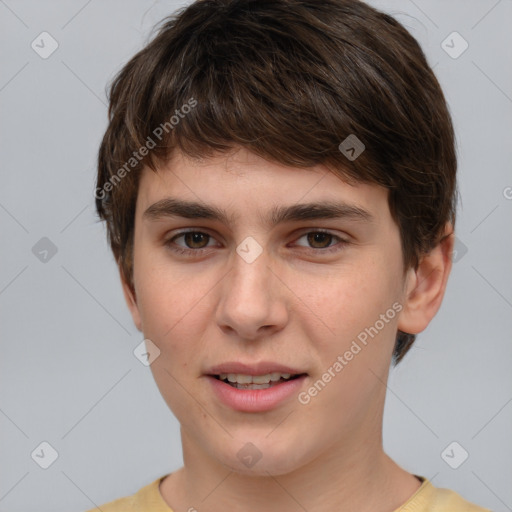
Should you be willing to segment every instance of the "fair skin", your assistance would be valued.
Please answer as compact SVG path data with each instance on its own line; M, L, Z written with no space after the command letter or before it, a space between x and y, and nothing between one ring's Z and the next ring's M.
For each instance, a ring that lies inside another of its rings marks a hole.
M385 188L367 184L350 185L323 166L302 169L269 162L241 148L231 153L203 159L190 159L177 151L157 173L143 169L136 205L134 244L134 292L123 279L124 293L137 328L160 349L160 356L150 365L161 394L181 425L184 466L164 479L160 486L161 496L174 511L220 512L226 510L285 512L304 510L311 512L352 511L393 512L421 486L419 480L392 461L382 450L382 420L387 378L397 329L417 334L426 328L441 304L451 266L453 236L448 236L422 260L417 270L403 271L399 230L390 213ZM216 398L205 370L226 361L272 361L298 368L307 374L300 391L307 391L366 328L372 326L395 302L403 306L308 404L300 403L295 395L266 412L244 412L230 408ZM272 207L341 201L367 211L372 218L351 216L299 220L289 219L272 226L264 222ZM229 217L224 220L143 214L156 202L170 197L224 209ZM250 264L236 252L236 247L250 235L264 251ZM249 441L263 456L251 468L243 464L236 454ZM187 228L203 234L192 239L178 234ZM327 231L328 235L309 236L319 230ZM180 255L171 248L189 250Z

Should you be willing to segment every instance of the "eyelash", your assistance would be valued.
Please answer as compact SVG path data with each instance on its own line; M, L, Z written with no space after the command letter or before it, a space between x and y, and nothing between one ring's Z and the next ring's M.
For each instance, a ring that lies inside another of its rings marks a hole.
M174 252L181 255L187 254L196 256L200 256L204 251L208 251L209 247L194 249L180 247L173 244L175 240L189 233L200 234L205 235L212 240L213 236L202 231L192 230L187 231L183 231L175 235L164 242L164 245ZM349 242L334 234L328 231L320 229L316 229L303 233L298 239L313 233L323 233L333 237L333 241L337 239L339 243L325 248L305 248L311 252L318 253L329 254L343 249Z

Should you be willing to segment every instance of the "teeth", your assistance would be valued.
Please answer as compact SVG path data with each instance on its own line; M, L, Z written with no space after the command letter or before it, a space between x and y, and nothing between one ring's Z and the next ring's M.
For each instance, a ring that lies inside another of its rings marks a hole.
M220 374L219 376L220 380L227 380L231 383L244 384L254 384L261 385L268 384L272 381L273 382L278 382L281 378L285 379L289 379L291 376L291 374L285 373L274 372L269 374L254 376L250 375L238 374Z
M229 381L234 383L236 382L240 384L248 384L252 383L252 376L248 375L236 374L228 374L228 379Z
M274 379L272 379L272 374L265 374L267 375L253 376L251 381L255 384L267 384ZM279 380L280 376L281 375L277 373L273 374L279 377L278 378L273 380Z

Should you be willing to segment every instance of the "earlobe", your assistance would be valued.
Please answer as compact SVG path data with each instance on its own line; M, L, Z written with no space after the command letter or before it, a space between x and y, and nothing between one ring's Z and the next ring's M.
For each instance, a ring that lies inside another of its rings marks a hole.
M436 247L422 257L416 270L410 269L407 275L406 289L404 299L403 306L398 323L398 329L406 333L417 334L425 329L438 311L443 299L452 265L452 257L454 238L452 226L448 223L445 229L444 236Z
M138 330L142 333L142 326L140 314L136 296L135 291L128 283L126 279L122 270L121 266L119 266L120 277L124 296L128 307L130 311L135 325Z

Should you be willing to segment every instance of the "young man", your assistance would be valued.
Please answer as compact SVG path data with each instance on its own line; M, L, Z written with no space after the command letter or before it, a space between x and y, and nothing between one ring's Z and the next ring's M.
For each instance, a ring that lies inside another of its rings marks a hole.
M105 222L133 320L146 339L147 355L157 386L181 425L184 467L147 485L132 496L101 506L101 511L267 511L434 512L485 511L454 492L434 487L426 478L408 473L382 451L382 418L390 362L399 362L439 309L450 271L455 217L456 165L453 128L443 94L416 41L392 18L357 0L203 0L192 4L164 22L155 38L124 67L111 87L108 128L100 149L96 196L99 215Z

